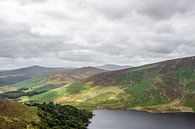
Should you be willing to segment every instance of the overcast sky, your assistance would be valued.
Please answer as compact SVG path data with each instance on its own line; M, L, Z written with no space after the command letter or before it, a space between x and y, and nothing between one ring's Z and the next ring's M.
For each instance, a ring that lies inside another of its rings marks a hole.
M168 59L195 55L195 0L0 0L0 69L6 69L15 68L33 65L73 67L86 66L93 66L105 64L115 64L136 66Z

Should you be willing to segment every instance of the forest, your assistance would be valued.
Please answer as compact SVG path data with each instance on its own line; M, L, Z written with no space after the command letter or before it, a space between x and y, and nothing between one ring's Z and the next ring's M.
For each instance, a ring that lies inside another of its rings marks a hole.
M90 120L93 116L93 115L92 111L78 109L74 107L69 105L65 105L55 104L52 102L48 103L46 103L40 104L36 103L27 105L34 107L38 109L38 115L40 116L41 120L41 122L37 125L32 125L35 127L37 126L38 128L43 129L86 129L86 128L90 122Z

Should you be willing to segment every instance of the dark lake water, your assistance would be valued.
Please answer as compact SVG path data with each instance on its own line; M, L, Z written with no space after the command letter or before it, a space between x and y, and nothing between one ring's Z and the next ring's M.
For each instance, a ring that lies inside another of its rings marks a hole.
M160 114L155 114L144 112L135 111L113 110L97 110L95 111L94 112L95 116L93 117L91 121L92 123L89 125L88 129L195 129L195 114L193 113L180 113Z

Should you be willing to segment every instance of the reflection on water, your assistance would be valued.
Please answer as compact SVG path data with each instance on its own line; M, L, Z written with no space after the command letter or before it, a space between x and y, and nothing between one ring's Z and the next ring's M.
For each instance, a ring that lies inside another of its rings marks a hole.
M161 114L155 114L143 112L136 111L112 110L98 110L94 111L95 116L93 117L92 122L89 126L88 129L195 129L195 114L193 113L181 113Z

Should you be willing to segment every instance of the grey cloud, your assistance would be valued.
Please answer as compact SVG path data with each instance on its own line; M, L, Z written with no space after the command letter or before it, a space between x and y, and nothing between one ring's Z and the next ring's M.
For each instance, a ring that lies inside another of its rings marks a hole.
M1 31L0 40L0 46L1 50L0 53L0 57L13 58L21 58L21 57L25 58L29 58L38 57L48 53L48 54L55 51L60 51L64 50L65 46L63 43L63 40L58 37L57 38L49 37L43 37L37 34L34 34L30 32L30 28L23 26L18 25L17 27L7 23L5 24L0 25L0 33Z
M121 0L120 2L116 0L110 0L106 3L100 0L100 2L99 2L95 0L95 3L93 0L92 2L87 0L90 4L94 6L94 8L107 17L113 19L122 19L125 17L132 16L134 12L135 13L142 14L143 16L147 16L153 19L158 20L168 19L177 14L184 14L190 12L194 10L195 1L193 0Z
M75 62L84 62L89 63L87 62L103 63L107 60L108 62L109 60L109 58L110 56L103 53L101 53L89 50L73 50L71 51L67 51L58 53L57 57L61 59L67 60Z
M158 42L155 42L152 46L151 44L148 48L149 52L153 52L154 55L154 53L161 54L169 54L173 52L179 45L173 44L172 41L170 42L171 41L167 41L162 43Z
M132 52L130 48L131 45L129 44L134 44L131 40L130 42L130 38L125 36L122 36L118 37L113 37L108 40L100 42L102 43L100 44L95 47L94 48L95 51L104 53L109 55L118 56L130 53Z
M154 29L154 31L158 34L169 34L167 35L175 33L176 31L172 24L159 24L161 25L157 25Z
M0 47L2 50L0 51L0 55L1 57L18 58L29 58L45 56L52 54L57 51L63 51L65 46L60 42L58 40L36 39L22 39L15 41L17 39L12 39L8 40L8 39L6 40L1 40L0 43Z
M190 11L194 10L194 6L195 2L194 0L157 0L141 0L142 3L139 5L138 12L143 13L141 14L146 15L154 19L156 19L158 20L171 18L173 15L178 14L184 14Z
M189 12L194 11L194 1L190 0L170 0L172 1L164 0L121 0L120 2L117 0L110 0L106 1L100 0L66 0L68 1L61 0L54 6L55 1L51 0L44 1L40 0L36 1L28 0L23 2L25 6L11 0L3 1L0 5L0 64L9 64L8 67L14 67L37 64L41 64L51 66L59 65L60 64L65 66L69 65L82 66L95 65L111 63L135 65L140 65L168 59L193 55L195 50L194 23L195 15Z
M129 15L131 15L133 10L132 7L132 0L119 0L121 1L115 0L108 0L105 4L105 1L103 0L98 0L100 1L96 0L92 1L90 0L86 0L89 5L93 7L95 7L93 8L104 15L102 16L105 16L110 19L121 19L128 16Z
M22 5L26 5L34 3L38 4L43 3L48 1L46 0L16 0Z

